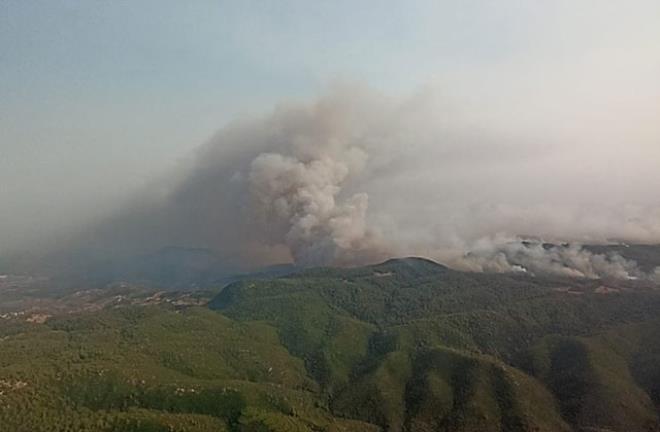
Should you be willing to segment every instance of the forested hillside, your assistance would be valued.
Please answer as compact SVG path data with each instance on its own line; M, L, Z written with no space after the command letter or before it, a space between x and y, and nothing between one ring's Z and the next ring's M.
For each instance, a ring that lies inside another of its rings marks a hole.
M535 431L659 431L660 383L660 291L642 283L457 272L425 259L407 258L354 269L317 268L281 278L243 280L226 286L206 305L163 295L146 297L143 301L104 301L100 307L61 311L39 320L8 314L0 322L0 421L3 431Z

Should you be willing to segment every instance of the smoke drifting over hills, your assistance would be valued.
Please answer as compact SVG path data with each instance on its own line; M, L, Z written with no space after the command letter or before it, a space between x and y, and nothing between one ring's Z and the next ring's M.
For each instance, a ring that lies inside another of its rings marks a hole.
M395 256L422 255L460 269L630 278L651 277L653 269L576 245L615 242L660 244L660 52L658 45L660 8L656 0L629 3L593 1L495 4L424 2L388 7L340 5L274 8L288 13L218 4L214 17L205 6L159 11L172 19L156 18L149 8L118 28L127 13L122 6L81 8L80 16L57 6L35 14L17 5L5 44L11 80L6 80L7 109L0 113L5 125L0 171L0 272L5 256L23 252L39 271L52 256L64 256L72 267L91 261L121 265L169 246L211 251L229 270L246 270L274 263L357 265ZM245 110L265 115L235 117L180 165L133 194L214 126ZM314 91L335 77L356 77L384 92L359 84L339 84L314 97ZM291 95L306 95L304 100L290 101ZM543 242L573 246L549 248Z
M654 278L654 275L646 275L635 262L624 258L620 254L611 253L606 255L593 253L576 244L562 245L551 245L534 242L503 240L499 242L485 239L478 242L470 252L460 259L457 264L473 271L499 272L530 272L534 274L552 274L570 277L588 278L635 279Z
M633 278L646 277L634 263L615 255L596 255L577 246L545 248L539 243L522 243L524 235L551 242L600 243L609 241L660 242L660 211L654 191L660 190L660 177L653 171L660 156L654 144L657 137L642 127L626 135L604 133L608 124L572 130L570 144L547 129L530 128L531 122L504 127L504 123L489 124L492 118L450 108L431 91L406 99L390 98L357 86L339 86L315 102L283 105L266 117L240 122L226 127L198 151L192 164L141 195L116 216L76 238L76 243L121 255L152 250L169 245L210 248L219 252L232 267L246 269L268 264L293 261L303 265L350 265L371 262L391 256L423 255L460 269L479 271L519 271L555 273L568 276ZM510 106L513 116L520 112Z
M640 90L660 95L657 87L640 89L639 98L623 99L597 85L588 99L582 99L552 80L543 96L530 97L525 82L496 91L491 86L446 92L446 86L430 86L409 97L389 97L358 85L338 85L315 101L283 104L262 118L245 119L225 127L197 151L188 165L157 181L110 218L73 235L69 246L58 243L57 248L84 250L86 255L130 256L172 245L216 250L230 268L249 269L268 264L294 261L304 265L348 265L368 263L391 256L422 255L458 268L479 271L540 271L588 277L605 276L627 278L643 276L634 264L615 256L599 256L576 247L549 250L520 242L526 237L555 243L660 242L660 206L658 202L660 149L660 97L652 99ZM482 91L489 96L475 102L465 95ZM571 106L558 102L572 100Z

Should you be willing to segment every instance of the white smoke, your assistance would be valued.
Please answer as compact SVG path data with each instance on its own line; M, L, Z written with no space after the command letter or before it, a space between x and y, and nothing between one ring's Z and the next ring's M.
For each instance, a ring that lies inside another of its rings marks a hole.
M651 278L654 282L659 283L660 283L660 266L657 266L651 276Z
M307 161L274 153L265 153L258 156L251 162L249 174L249 190L253 199L253 208L260 223L260 227L270 241L286 243L297 263L304 264L329 263L349 263L373 254L376 250L378 238L377 232L368 227L366 219L368 196L364 193L357 193L343 200L338 196L345 181L352 175L357 175L364 165L367 155L358 148L350 147L341 151L337 156L324 155Z
M578 244L553 245L534 240L491 238L479 240L469 252L451 261L455 267L471 271L488 272L526 272L534 275L545 274L594 279L602 278L632 280L651 277L640 270L636 262L626 259L617 253L599 254L588 251Z

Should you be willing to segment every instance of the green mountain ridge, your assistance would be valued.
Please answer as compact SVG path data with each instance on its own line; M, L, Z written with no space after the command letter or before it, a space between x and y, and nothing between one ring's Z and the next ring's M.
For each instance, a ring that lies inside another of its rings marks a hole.
M244 279L226 286L204 306L173 302L111 303L98 310L56 314L43 322L29 322L16 318L0 320L0 424L8 431L421 431L660 431L660 292L656 287L636 286L630 281L623 282L459 272L422 258L407 258L351 269L317 268L274 279Z
M211 302L210 306L237 320L265 320L279 329L281 340L292 353L306 360L306 367L329 396L332 412L380 425L387 430L564 430L594 427L616 430L646 430L657 426L657 411L650 397L632 377L629 364L624 361L615 375L610 365L600 366L597 359L620 360L615 354L591 343L591 336L633 323L654 322L660 301L657 291L641 289L601 294L599 282L531 278L512 275L461 273L423 259L410 258L352 270L320 269L269 282L254 281L230 285ZM562 380L572 380L573 367L591 393L582 395L576 387L577 401L566 402L568 396L560 392ZM584 350L583 358L572 359L570 350L563 350L566 344L551 344L552 337L572 342ZM549 370L541 369L540 351L550 358ZM512 376L501 371L511 369L522 376L513 387ZM614 394L618 388L626 391L622 402ZM356 361L346 355L347 351L363 358ZM414 414L422 412L435 413L430 418ZM350 333L350 344L338 344ZM436 408L425 410L417 407L428 404ZM599 410L617 415L598 416ZM563 284L569 284L572 290L565 290ZM367 325L374 331L367 335ZM559 361L569 361L564 368Z

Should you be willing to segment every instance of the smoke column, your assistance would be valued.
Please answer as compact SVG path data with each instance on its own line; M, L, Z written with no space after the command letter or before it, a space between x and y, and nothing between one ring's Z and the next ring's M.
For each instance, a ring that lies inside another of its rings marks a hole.
M157 182L103 223L94 224L72 241L73 247L130 256L170 245L209 248L219 253L231 268L244 269L288 261L304 265L353 265L372 262L392 256L422 255L464 270L545 272L570 276L634 278L643 276L633 263L618 256L595 255L576 245L622 241L649 243L660 242L660 210L655 192L660 189L656 127L645 123L623 135L619 124L579 121L553 133L554 120L536 106L540 114L523 124L502 120L498 103L486 101L478 108L470 104L457 104L450 96L428 89L406 98L389 97L360 86L338 86L314 102L283 104L265 117L241 120L224 128L198 150L189 164ZM528 236L557 244L568 242L575 246L552 248L521 241ZM509 106L510 116L522 115L521 106Z

